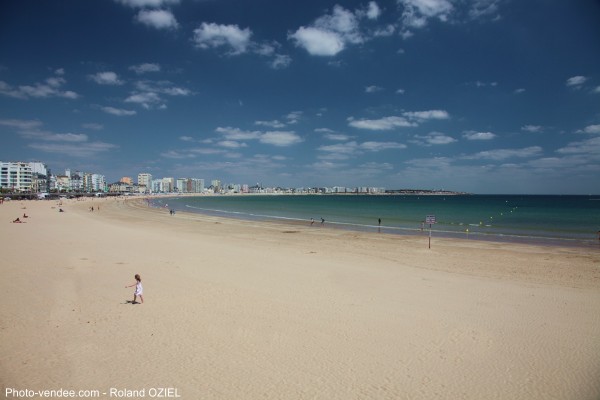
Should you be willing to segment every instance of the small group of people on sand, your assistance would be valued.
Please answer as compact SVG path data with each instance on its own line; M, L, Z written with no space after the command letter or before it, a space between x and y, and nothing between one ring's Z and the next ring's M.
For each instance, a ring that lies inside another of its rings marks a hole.
M25 223L25 221L22 221L18 216L16 219L11 222L14 223ZM29 216L25 214L27 213L24 213L22 218L25 219L29 217Z

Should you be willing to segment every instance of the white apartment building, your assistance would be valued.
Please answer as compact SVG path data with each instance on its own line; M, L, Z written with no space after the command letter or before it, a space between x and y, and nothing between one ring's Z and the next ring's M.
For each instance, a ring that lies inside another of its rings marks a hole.
M148 173L140 173L139 175L138 173L137 183L140 188L144 187L146 192L151 192L153 191L152 184L152 175Z
M30 163L22 162L0 162L0 188L17 192L32 192L32 171Z
M105 192L106 182L104 175L87 173L83 175L83 188L85 192Z

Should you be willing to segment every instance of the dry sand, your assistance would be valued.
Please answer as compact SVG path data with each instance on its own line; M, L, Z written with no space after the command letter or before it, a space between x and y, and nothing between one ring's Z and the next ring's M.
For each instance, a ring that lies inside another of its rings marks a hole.
M185 399L600 399L600 249L562 248L434 238L429 251L426 237L409 237L335 230L317 227L239 221L149 209L142 201L93 200L64 202L62 214L54 201L8 202L0 205L0 240L2 244L0 274L0 380L3 397L7 388L37 390L65 389L101 391L100 398L111 398L110 389L144 390L148 399L150 388L171 387ZM133 288L125 289L137 272L142 276L145 304L132 306ZM8 223L25 212L30 216L23 225Z

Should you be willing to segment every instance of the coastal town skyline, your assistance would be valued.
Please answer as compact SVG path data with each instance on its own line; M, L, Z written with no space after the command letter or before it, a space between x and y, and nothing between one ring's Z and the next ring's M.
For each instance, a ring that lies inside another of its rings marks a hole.
M597 193L600 187L600 28L600 4L594 2L483 0L308 1L303 3L175 0L135 0L40 2L27 0L0 5L0 128L2 161L44 161L54 172L67 169L103 173L108 183L146 171L154 176L200 177L208 181L262 183L271 187L363 187L444 189L474 193L573 194Z

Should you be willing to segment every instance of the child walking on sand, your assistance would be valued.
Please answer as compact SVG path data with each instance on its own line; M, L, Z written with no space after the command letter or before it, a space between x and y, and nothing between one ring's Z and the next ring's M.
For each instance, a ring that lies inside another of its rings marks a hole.
M132 304L136 304L137 296L139 296L142 304L143 304L144 300L143 299L143 289L140 276L141 275L137 274L135 276L136 282L131 285L124 287L127 288L135 286L134 298L132 302Z

